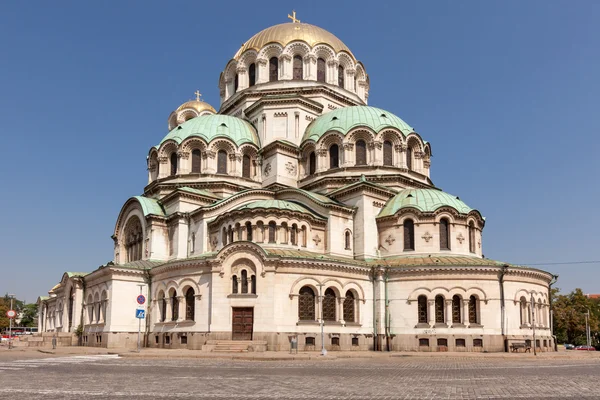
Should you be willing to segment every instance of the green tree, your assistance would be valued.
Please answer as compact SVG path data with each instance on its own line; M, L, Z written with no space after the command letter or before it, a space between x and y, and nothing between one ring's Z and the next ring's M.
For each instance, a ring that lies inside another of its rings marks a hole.
M553 293L554 327L554 332L557 337L558 342L567 343L571 343L577 345L586 344L586 330L585 315L589 310L589 322L593 345L597 344L597 335L599 330L600 320L600 311L598 301L588 298L579 288L566 295L558 294Z
M32 304L25 304L21 312L21 317L20 326L30 327L37 326L38 309L37 304L30 303Z

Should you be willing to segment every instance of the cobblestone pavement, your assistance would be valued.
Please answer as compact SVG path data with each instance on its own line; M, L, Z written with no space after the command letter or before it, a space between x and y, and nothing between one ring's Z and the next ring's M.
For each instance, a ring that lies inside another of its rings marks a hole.
M253 361L214 359L153 359L125 358L114 355L85 355L45 356L40 354L38 358L0 359L0 398L53 399L223 399L235 398L254 399L427 399L600 399L600 359L516 359L457 357L421 357L403 356L380 359L290 360L274 361Z

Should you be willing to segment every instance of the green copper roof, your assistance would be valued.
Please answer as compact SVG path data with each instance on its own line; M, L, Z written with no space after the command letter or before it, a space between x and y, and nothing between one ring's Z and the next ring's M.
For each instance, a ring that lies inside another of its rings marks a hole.
M424 212L432 212L443 206L448 206L456 209L459 213L466 214L473 210L457 197L439 190L433 189L404 189L389 200L379 214L378 217L382 217L394 215L398 211L403 208L412 207Z
M161 205L155 199L149 198L142 196L133 196L140 204L143 210L144 216L150 215L154 215L165 216L165 213Z
M361 126L367 127L377 132L385 128L390 127L399 129L405 136L414 131L411 127L398 117L387 111L378 108L366 106L353 106L342 108L326 113L310 123L305 132L302 141L308 140L312 140L316 141L327 132L333 130L345 135L353 128Z
M84 272L66 272L66 273L69 278L72 277L82 277L87 275L90 273Z
M282 200L259 200L248 203L236 208L238 210L263 209L273 209L286 210L294 212L298 212L311 215L318 218L323 218L304 207L300 205L290 201Z
M186 187L183 187L179 188L179 190L204 196L213 198L218 199L220 199L217 195L207 190L201 189L197 189L185 186Z
M253 126L249 122L242 119L227 115L217 114L212 115L202 115L185 122L174 129L160 142L159 146L164 142L170 139L174 140L179 144L189 137L194 136L200 137L209 143L214 139L220 137L231 139L238 146L247 143L252 143L260 147L260 141Z

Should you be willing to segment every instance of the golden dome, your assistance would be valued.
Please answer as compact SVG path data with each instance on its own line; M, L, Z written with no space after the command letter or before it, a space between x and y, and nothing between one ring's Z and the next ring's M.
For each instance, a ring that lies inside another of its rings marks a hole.
M332 47L336 53L343 51L347 52L354 58L353 54L345 44L333 34L319 27L304 23L292 23L285 23L273 26L265 29L256 34L242 45L234 57L237 60L246 50L253 49L258 51L266 45L270 43L278 43L284 47L288 44L294 41L302 41L308 44L311 48L319 44L326 44Z
M211 111L212 113L216 113L216 110L209 104L203 101L199 100L192 100L183 104L176 109L176 113L185 109L193 109L200 113L204 111Z

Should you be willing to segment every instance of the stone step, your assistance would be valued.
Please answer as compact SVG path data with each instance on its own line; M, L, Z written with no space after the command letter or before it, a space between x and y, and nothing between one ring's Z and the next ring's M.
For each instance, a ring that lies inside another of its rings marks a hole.
M267 341L250 341L216 340L209 340L206 344L202 346L202 351L211 352L241 352L260 351L258 352L266 351L267 345Z

